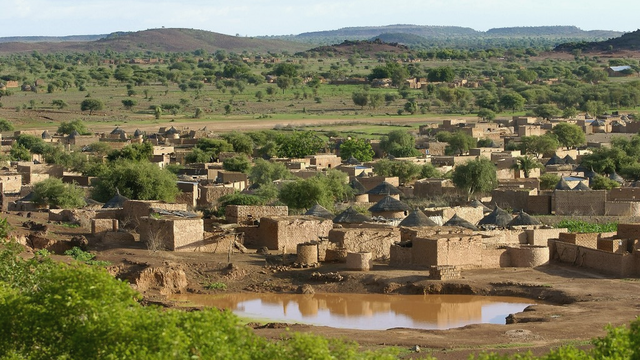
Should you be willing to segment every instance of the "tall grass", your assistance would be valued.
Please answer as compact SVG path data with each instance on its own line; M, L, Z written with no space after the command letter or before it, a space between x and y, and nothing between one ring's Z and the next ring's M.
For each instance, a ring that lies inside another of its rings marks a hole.
M590 223L585 221L575 220L562 220L555 226L558 228L567 228L570 232L587 233L594 233L613 232L617 231L618 224L613 222L609 223L604 223L600 224L596 223Z

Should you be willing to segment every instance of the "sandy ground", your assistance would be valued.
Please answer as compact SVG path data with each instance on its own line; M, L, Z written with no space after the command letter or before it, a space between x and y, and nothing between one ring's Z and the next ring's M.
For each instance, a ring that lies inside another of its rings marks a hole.
M188 283L179 293L216 294L224 290L207 290L205 286L215 281L226 284L226 293L257 292L293 293L301 284L310 284L316 292L327 293L444 294L467 294L526 297L540 302L513 316L513 323L506 325L474 325L448 330L419 330L400 328L381 331L350 330L294 324L253 325L255 333L268 338L278 338L287 333L285 329L353 340L370 349L386 346L397 346L405 350L402 358L417 358L430 354L440 359L459 359L483 351L510 353L529 351L539 354L567 343L585 347L589 339L604 335L606 324L620 325L627 324L640 314L640 279L616 279L600 275L581 268L552 264L533 269L515 268L463 271L461 280L442 282L428 279L425 270L401 270L390 268L386 263L376 263L370 272L347 272L343 263L324 264L318 268L304 269L267 265L265 257L250 250L246 253L222 254L151 252L138 242L101 242L87 234L87 229L63 226L49 223L48 237L54 239L67 239L74 235L85 234L89 240L88 249L97 254L97 259L111 262L111 269L119 269L120 274L135 274L147 268L178 268L184 270ZM151 287L142 292L146 302L172 307L185 305L171 302L161 294L163 288ZM311 280L311 274L317 271L321 273L338 272L345 277L345 281L324 283ZM29 232L21 225L27 215L12 213L8 217L16 235L25 235ZM31 213L31 220L46 224L46 213ZM418 344L423 351L414 354L409 349ZM58 259L68 261L68 256L54 256Z

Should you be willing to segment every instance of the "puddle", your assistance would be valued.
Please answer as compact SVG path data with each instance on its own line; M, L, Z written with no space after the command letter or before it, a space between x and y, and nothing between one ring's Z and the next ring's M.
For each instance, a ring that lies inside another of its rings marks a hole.
M371 294L317 294L311 295L243 293L239 294L205 295L188 294L171 296L170 299L210 307L229 309L239 316L244 318L265 320L271 322L301 323L339 328L371 330L381 330L393 328L436 329L440 330L482 323L505 324L507 315L519 312L529 305L534 304L531 299L508 297L492 297L468 295L393 295Z

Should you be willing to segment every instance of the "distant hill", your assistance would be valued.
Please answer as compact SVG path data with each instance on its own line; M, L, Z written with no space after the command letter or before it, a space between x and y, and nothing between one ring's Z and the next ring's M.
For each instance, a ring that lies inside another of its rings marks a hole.
M536 38L544 46L554 46L561 42L574 41L595 41L623 35L621 32L603 30L585 31L573 26L549 26L496 28L483 32L466 27L450 26L439 26L405 25L397 25L362 27L350 27L334 30L302 33L298 35L293 35L269 37L322 45L338 44L346 40L367 40L379 38L389 42L398 42L414 47L436 46L441 47L467 47L476 48L485 42L485 46L518 45L514 40Z
M103 38L107 36L105 33L101 35L81 35L61 36L57 37L53 36L27 36L5 37L0 37L0 43L11 42L31 43L38 42L66 42L89 41L94 41Z
M307 50L312 46L297 42L275 39L252 38L232 36L203 30L185 29L156 29L134 32L123 32L113 33L94 41L34 42L27 43L23 42L0 43L0 53L26 52L36 50L41 52L76 51L80 52L93 51L103 51L108 49L121 52L129 51L174 52L190 52L200 49L210 52L221 50L239 53L245 51L256 53L277 52L288 51L292 53Z
M357 53L363 55L363 54L372 55L382 52L391 53L402 53L410 50L407 46L395 43L388 43L376 38L374 41L360 40L350 41L352 40L346 40L340 44L317 47L307 51L310 52L315 52L324 56L331 54L335 56L349 56Z
M640 50L640 30L629 33L627 33L619 37L609 39L609 40L597 42L573 42L560 44L554 49L557 51L571 51L577 49L587 52L611 51L632 50Z

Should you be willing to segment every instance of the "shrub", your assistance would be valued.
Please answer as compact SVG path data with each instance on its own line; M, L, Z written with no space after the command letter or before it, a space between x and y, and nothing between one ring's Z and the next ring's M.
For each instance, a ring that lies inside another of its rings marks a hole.
M33 202L39 204L47 204L51 206L67 209L78 208L85 206L86 204L84 199L85 195L84 190L72 184L63 183L61 179L55 178L49 178L45 180L35 184L33 191L34 195Z

